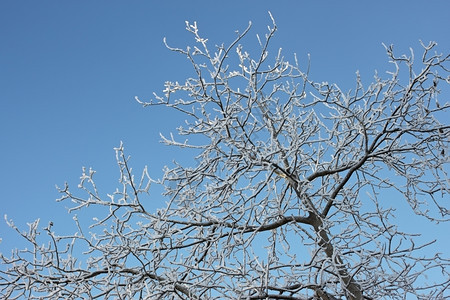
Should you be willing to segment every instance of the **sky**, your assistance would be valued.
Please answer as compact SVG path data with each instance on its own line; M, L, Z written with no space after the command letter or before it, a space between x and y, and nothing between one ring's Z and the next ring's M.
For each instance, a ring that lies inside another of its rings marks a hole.
M162 92L165 80L183 80L193 74L187 59L164 48L163 38L166 37L169 45L182 48L193 43L191 37L185 30L185 21L197 22L201 34L208 38L211 45L232 42L236 30L243 31L251 20L253 27L246 41L251 44L256 42L256 34L264 35L271 22L268 14L270 10L279 27L272 46L282 47L286 58L296 53L301 65L306 66L307 56L311 54L311 78L320 81L337 82L345 91L354 87L355 72L359 70L365 80L370 81L375 71L385 72L387 59L382 44L394 44L397 53L409 53L409 46L420 52L420 41L436 41L440 51L449 53L450 41L448 37L450 2L445 0L437 1L265 1L117 1L113 0L41 1L1 0L0 5L0 153L1 160L0 185L0 216L6 215L25 231L27 222L40 218L42 228L52 219L56 228L69 228L73 222L66 212L66 203L56 203L55 199L59 197L55 185L62 186L66 181L75 188L78 183L82 166L96 170L97 183L103 193L112 192L118 184L118 171L113 148L124 142L126 153L132 156L131 164L137 172L147 165L152 176L158 179L162 174L162 167L178 157L178 151L161 145L159 134L172 132L182 121L173 113L161 107L143 108L134 99L135 95L144 100L151 100L153 92ZM0 219L0 252L21 245L19 238ZM163 207L166 199L153 193L155 207Z

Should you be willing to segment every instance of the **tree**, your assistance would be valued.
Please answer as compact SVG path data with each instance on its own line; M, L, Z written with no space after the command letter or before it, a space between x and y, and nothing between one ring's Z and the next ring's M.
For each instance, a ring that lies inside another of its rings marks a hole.
M68 236L59 236L50 224L40 232L39 220L29 224L29 232L21 232L10 220L6 222L30 243L30 249L15 250L10 257L1 254L0 296L11 299L25 295L28 299L86 298L157 299L403 299L409 294L422 299L444 299L450 286L449 260L441 254L422 251L434 241L418 245L415 234L401 232L393 221L398 196L409 204L412 212L431 222L448 222L448 149L450 125L441 122L450 107L449 103L438 103L439 87L449 83L449 55L434 53L435 43L423 44L423 54L417 67L413 55L395 56L392 46L385 46L392 69L385 77L375 74L373 83L366 86L357 75L355 89L345 92L335 85L314 81L309 76L309 69L301 71L296 57L289 63L278 50L273 61L269 57L269 44L277 29L274 21L264 39L258 37L260 52L253 59L240 44L249 31L251 23L229 46L219 45L212 51L208 48L207 40L199 35L196 23L186 23L198 46L184 49L166 47L187 57L197 75L184 83L166 82L163 96L157 96L153 102L137 101L145 106L164 105L185 115L187 123L177 129L179 136L162 137L164 143L194 155L198 165L188 166L178 163L166 168L161 179L153 181L145 168L139 179L135 177L122 144L115 150L120 173L120 188L105 197L98 192L94 179L94 171L84 169L79 186L80 192L73 195L68 184L58 190L63 195L58 201L69 200L76 204L69 211L88 211L89 207L104 207L104 215L98 216L88 228L74 217L79 232ZM166 207L153 212L145 208L150 184L163 184L168 202ZM442 282L430 283L423 278L428 272L434 272L442 277ZM48 235L47 243L42 244L39 233ZM180 135L191 140L178 141Z

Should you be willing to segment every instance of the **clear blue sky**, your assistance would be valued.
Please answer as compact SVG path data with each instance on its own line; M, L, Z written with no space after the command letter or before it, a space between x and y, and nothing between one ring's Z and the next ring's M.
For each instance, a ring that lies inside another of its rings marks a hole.
M246 41L254 44L256 32L263 35L270 22L267 11L271 10L279 28L273 46L282 47L287 58L295 51L301 63L306 61L307 53L312 55L312 78L321 81L338 82L344 90L354 87L355 70L360 70L366 81L370 80L375 69L385 71L387 58L381 43L394 44L399 53L408 51L409 47L419 50L419 40L438 42L440 51L449 53L450 1L242 1L24 1L1 0L0 5L0 150L1 163L0 182L0 216L6 214L25 230L26 222L41 218L41 227L46 226L49 220L54 220L56 230L67 227L73 221L65 212L65 204L56 203L57 194L55 184L62 186L66 180L75 188L83 165L97 170L98 185L103 193L112 192L115 188L118 177L113 148L122 140L136 170L148 165L153 176L158 177L164 164L169 164L178 154L176 150L170 150L159 144L159 132L171 132L181 122L162 108L142 108L134 100L134 95L149 100L153 91L161 92L165 80L182 80L192 72L186 59L167 50L162 41L165 35L170 45L182 47L191 42L190 37L184 30L185 20L196 21L203 35L209 38L211 45L233 41L235 29L243 30L251 19L254 26ZM20 244L13 232L0 219L0 235L3 239L0 249L4 250ZM164 199L153 193L155 206L164 206Z

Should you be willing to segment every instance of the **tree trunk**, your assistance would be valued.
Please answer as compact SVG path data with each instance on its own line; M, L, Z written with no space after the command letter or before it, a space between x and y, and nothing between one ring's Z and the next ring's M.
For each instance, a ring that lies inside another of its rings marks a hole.
M319 244L326 254L334 263L336 265L339 276L343 282L346 296L350 300L358 300L362 299L362 292L360 286L348 272L345 266L341 257L335 253L334 254L334 249L325 230L323 228L323 223L318 214L312 213L312 225L320 239Z

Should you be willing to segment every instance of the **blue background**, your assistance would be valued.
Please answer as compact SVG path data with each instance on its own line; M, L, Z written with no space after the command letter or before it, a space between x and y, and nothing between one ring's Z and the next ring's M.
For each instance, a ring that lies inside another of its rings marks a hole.
M271 10L279 29L273 43L274 48L281 47L288 59L296 52L301 65L306 67L307 55L311 53L311 78L320 81L337 82L343 90L354 88L356 70L360 70L364 82L370 82L376 68L381 74L389 67L382 43L395 44L396 54L409 53L409 47L421 52L419 41L438 41L438 51L449 53L450 1L164 1L13 1L1 0L0 7L0 216L7 214L21 229L26 229L26 223L41 217L41 227L45 227L51 219L57 232L73 231L73 221L66 211L67 203L56 203L57 193L55 184L62 186L66 180L75 190L83 165L97 170L96 178L101 194L112 193L118 184L118 173L113 148L124 140L126 152L132 156L131 164L138 173L147 164L153 178L162 177L162 167L175 159L183 159L177 149L168 148L159 143L159 133L173 132L182 121L177 114L160 107L142 108L134 99L134 95L148 101L154 92L160 93L166 80L183 80L193 74L189 62L184 57L168 51L162 42L165 36L170 45L183 48L194 43L185 29L185 20L197 21L201 34L209 39L209 45L229 43L235 38L235 30L243 31L251 19L253 27L245 42L255 46L257 33L263 36L271 22L267 12ZM18 236L0 219L1 252L23 245ZM437 234L436 227L422 227L423 219L403 220L408 229L424 229L425 236ZM157 190L151 194L150 210L164 206L165 200ZM448 250L449 242L441 240L440 249Z

